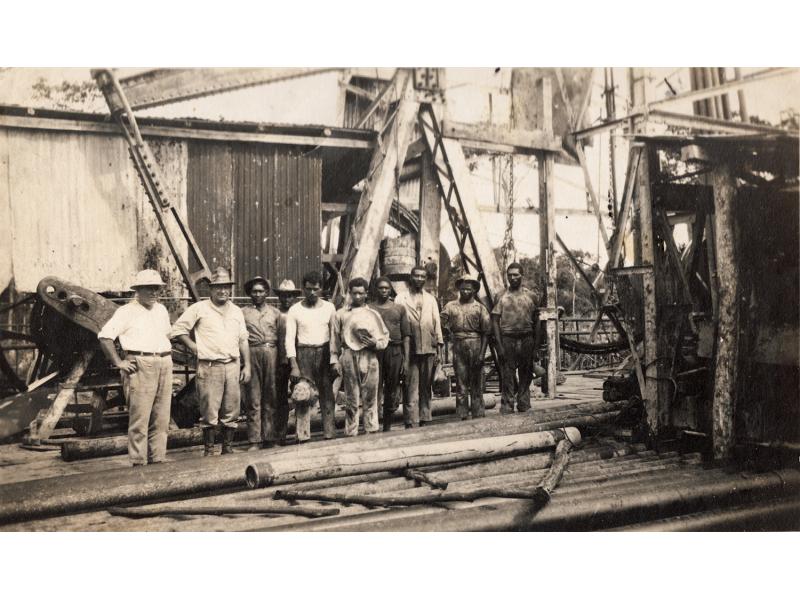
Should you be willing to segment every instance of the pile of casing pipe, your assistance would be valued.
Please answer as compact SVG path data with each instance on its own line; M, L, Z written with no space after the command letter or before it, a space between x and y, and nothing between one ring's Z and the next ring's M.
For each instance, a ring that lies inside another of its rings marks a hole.
M423 487L393 486L374 484L343 486L321 490L296 490L292 488L283 489L273 497L277 499L293 501L300 500L310 500L379 506L386 504L430 504L437 502L456 500L455 496L459 494L468 494L489 489L501 491L491 494L498 497L511 497L504 490L517 491L522 489L531 491L541 485L548 472L547 468L498 475L487 475L480 478L456 481L448 480L449 485L446 494ZM674 468L680 464L699 463L699 455L689 460L679 459L665 459L648 463L643 461L639 464L629 464L626 470L622 470L615 476L627 479L641 473L653 473L664 468ZM605 474L595 475L588 469L597 469L597 464L587 463L587 468L579 478L564 476L564 485L571 483L573 492L579 489L590 489L598 484L608 480Z
M428 427L348 438L341 437L321 443L314 443L206 458L191 458L133 469L128 468L64 476L0 485L0 523L86 511L104 507L135 502L145 502L226 489L243 488L246 484L244 473L247 466L262 456L272 459L280 456L295 459L346 452L355 452L452 439L464 440L473 438L541 431L567 426L578 427L603 422L613 422L618 412L614 411L598 414L583 414L555 422L541 422L542 416L530 410L528 413L501 416L495 415L484 418L433 425ZM597 408L621 409L626 403L597 403Z
M615 531L633 531L648 532L652 531L669 532L750 531L800 531L800 498L791 497L784 499L741 505L698 513L684 515L617 528Z
M257 507L262 510L266 507L287 505L270 500L276 489L309 490L324 490L345 491L351 489L363 491L371 489L378 491L408 489L413 488L416 484L395 472L384 471L369 474L307 482L255 490L235 489L228 492L188 498L167 497L145 500L148 504L147 508L180 509L188 507L225 507L232 504ZM613 442L598 444L589 439L587 446L572 450L570 469L582 467L592 471L612 457L652 456L653 452L644 450L644 446ZM553 452L539 452L534 454L484 462L489 467L496 470L505 462L529 458L537 460L529 468L547 468L552 460ZM36 530L46 523L50 515L60 517L55 523L64 522L63 526L56 524L56 528L66 530L72 527L69 514L50 511L41 515L41 522L34 517L21 524L27 530ZM264 527L265 523L261 517L240 517L235 520L236 530L243 530ZM446 464L443 471L450 481L472 479L472 474L455 469L450 470ZM296 521L290 517L270 519L270 523L290 526ZM108 503L82 512L102 511L103 519L107 519L106 509L113 504ZM164 521L147 522L143 527L164 528ZM103 479L116 485L117 479L111 471ZM435 475L440 471L432 471L435 467L425 467L425 471ZM60 493L60 487L56 482L52 489L54 494ZM476 466L481 463L462 463L471 466ZM128 473L132 469L126 469L121 473ZM215 459L204 459L213 463ZM217 457L225 460L230 457Z
M329 531L507 531L518 530L581 531L601 529L650 520L762 500L774 501L776 497L790 497L800 492L800 470L790 469L761 473L731 473L721 469L704 470L699 467L682 471L680 476L635 477L627 481L614 481L607 487L595 485L582 491L572 490L567 481L553 495L552 502L533 515L530 502L510 499L489 499L451 510L428 507L416 507L370 511L349 516L326 519L313 524L285 527L286 530Z
M115 436L111 437L63 441L60 445L62 459L67 462L92 458L120 455L127 453L128 449L128 436ZM195 427L168 431L167 448L172 449L202 445L203 441L202 428ZM433 416L439 416L455 414L455 398L433 400L432 411ZM337 428L343 429L345 420L345 413L338 410L335 414ZM312 429L321 429L321 419L318 413L312 417L311 425ZM235 440L242 441L247 439L247 430L241 427L237 432ZM485 399L487 409L495 408L496 402L493 396ZM393 416L393 423L403 423L402 411L397 411ZM295 424L290 421L287 431L289 435L294 434Z
M291 459L278 459L267 462L256 462L246 468L246 478L249 487L255 488L278 484L346 476L380 471L395 470L456 462L490 456L511 456L553 447L561 440L567 438L576 446L581 440L580 432L573 427L560 430L424 444L308 458L299 460Z

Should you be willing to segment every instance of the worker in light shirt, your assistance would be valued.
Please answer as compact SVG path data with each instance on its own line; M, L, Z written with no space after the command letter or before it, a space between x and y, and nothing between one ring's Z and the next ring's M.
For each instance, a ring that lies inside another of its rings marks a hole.
M151 270L143 270L138 273L131 287L135 292L135 297L131 302L119 308L98 334L99 343L104 354L120 371L123 383L123 390L129 406L128 454L133 466L159 463L165 460L172 393L172 365L169 316L165 307L157 301L160 291L164 284L158 272ZM114 344L118 338L125 357L120 357Z
M230 454L240 412L240 383L248 384L251 378L250 356L247 331L242 311L230 301L233 282L226 269L218 267L209 280L210 298L191 305L174 324L171 335L197 356L196 382L202 418L204 441L204 456L213 456L217 427L222 429L222 454ZM243 364L240 369L240 358Z
M336 311L334 305L320 297L322 280L321 276L316 270L305 274L302 281L303 300L294 304L287 312L285 345L287 358L291 366L290 377L293 382L297 382L302 376L313 382L319 391L319 407L321 415L325 440L337 437L334 416L335 403L332 391L330 372L330 324ZM297 442L302 443L310 440L310 406L306 404L295 404Z

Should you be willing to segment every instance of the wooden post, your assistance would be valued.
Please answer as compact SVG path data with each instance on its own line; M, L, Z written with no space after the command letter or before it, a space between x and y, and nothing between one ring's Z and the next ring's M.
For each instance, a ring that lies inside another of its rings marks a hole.
M657 306L655 268L643 273L644 339L645 387L642 391L646 415L646 422L649 436L654 439L660 431L660 411L657 385L658 381L657 348L658 333L657 324ZM641 247L641 265L655 266L652 200L650 186L650 175L653 162L652 149L648 147L642 152L637 177L637 191L636 198L639 210L639 235Z
M399 100L395 113L387 118L391 121L384 126L388 130L383 138L379 137L378 146L375 150L370 165L365 186L361 196L353 226L355 230L354 234L347 238L347 246L341 272L344 285L352 277L370 277L377 257L394 196L397 171L405 157L419 108L419 103L408 98L410 83L410 74L404 70L398 74L396 83ZM344 294L344 290L338 289L336 295L337 299Z
M432 262L436 267L436 271L433 275L429 274L426 286L427 291L437 296L439 275L438 271L441 228L441 200L431 158L428 152L422 152L422 158L419 207L420 220L419 255L419 264L426 265Z
M52 404L42 417L33 421L30 426L30 432L28 440L31 444L37 445L50 437L69 402L75 399L75 388L89 365L95 353L95 349L86 349L81 352L64 381L60 384L58 392Z
M542 269L542 287L546 300L546 310L540 312L540 317L546 319L546 329L548 344L548 361L547 378L549 399L554 400L556 396L558 369L557 310L555 244L554 158L552 153L541 152L537 154L539 179L539 194L540 258ZM538 128L547 134L552 134L552 81L548 78L543 78L539 84L541 108L540 106Z
M713 426L712 434L714 457L720 459L729 457L734 444L734 418L736 394L738 359L738 271L734 245L735 227L733 208L735 193L735 183L729 164L716 165L713 176L716 235L715 240L719 286L718 296L719 308L716 361L714 377L714 391L712 407Z

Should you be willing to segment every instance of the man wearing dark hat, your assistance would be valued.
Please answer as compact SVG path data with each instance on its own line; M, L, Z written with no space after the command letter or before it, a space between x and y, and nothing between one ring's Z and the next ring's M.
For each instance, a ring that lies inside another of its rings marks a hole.
M250 354L248 346L248 334L242 310L230 301L233 281L225 268L217 267L209 280L210 298L190 305L173 326L171 335L197 356L196 386L201 410L205 450L204 456L213 455L216 428L221 427L223 436L222 454L232 453L232 444L240 411L240 383L249 383L251 376ZM244 365L240 369L240 358Z
M389 345L383 350L378 352L379 372L379 383L383 393L383 431L390 431L394 413L400 405L402 389L401 381L403 376L409 369L411 331L405 308L391 299L392 283L387 277L379 277L376 281L377 300L368 306L380 314L389 332Z
M268 304L266 299L271 287L270 282L262 276L257 276L244 283L244 290L250 297L253 304L242 309L248 334L252 371L251 381L245 386L247 399L248 435L251 450L272 447L281 437L278 427L278 412L276 378L278 351L278 323L280 319L280 313L278 309Z
M337 311L331 324L331 362L333 370L343 378L345 394L345 435L354 436L358 435L359 415L362 411L365 433L373 433L379 430L378 411L379 366L376 351L385 350L389 341L389 333L380 315L365 304L369 283L363 278L358 277L351 280L348 285L351 303Z
M98 334L100 346L107 358L120 370L126 397L129 407L128 450L129 458L134 466L163 462L165 458L170 415L172 388L172 365L169 316L165 307L157 301L160 289L165 285L157 271L144 269L138 273L131 287L135 292L135 298L129 303L119 308ZM113 343L118 339L126 357L120 358Z
M529 289L522 285L523 269L519 263L513 262L507 268L508 288L499 294L491 315L497 354L502 366L502 391L500 412L504 414L513 413L515 406L520 413L530 409L530 385L533 379L536 348L534 337L538 324L538 309L535 297Z
M465 421L471 413L472 418L485 417L485 409L483 397L483 362L491 326L489 313L483 304L476 300L475 296L480 287L479 281L473 276L467 274L457 279L456 284L459 291L459 299L446 304L441 314L442 329L449 333L453 346L453 363L457 382L456 415Z
M276 400L277 410L275 418L275 428L278 445L284 445L287 432L289 409L289 385L291 368L286 353L285 341L286 335L286 320L288 312L298 296L302 294L301 290L296 289L293 280L284 279L279 285L276 292L279 302L279 316L277 328L278 338L277 366L276 371Z

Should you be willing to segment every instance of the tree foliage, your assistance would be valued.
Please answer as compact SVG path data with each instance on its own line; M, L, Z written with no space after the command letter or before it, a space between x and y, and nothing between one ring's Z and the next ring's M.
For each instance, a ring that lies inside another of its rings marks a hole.
M102 99L101 93L94 81L62 81L57 84L49 84L45 78L40 77L32 86L34 98L45 101L53 108L64 110L84 110L95 108Z
M595 308L589 286L573 266L566 255L558 254L556 258L556 270L557 304L563 307L567 316L587 316L593 313ZM543 305L540 260L538 256L532 258L525 256L517 259L523 269L523 285L533 291ZM465 272L460 256L455 256L451 263L450 281L453 282L443 296L442 301L446 302L457 298L458 294L455 285L455 280ZM581 265L585 273L592 279L598 274L599 268L594 257L589 253L576 249L573 254ZM502 248L495 248L495 254L498 264L502 264ZM574 313L573 310L573 294L574 296Z

